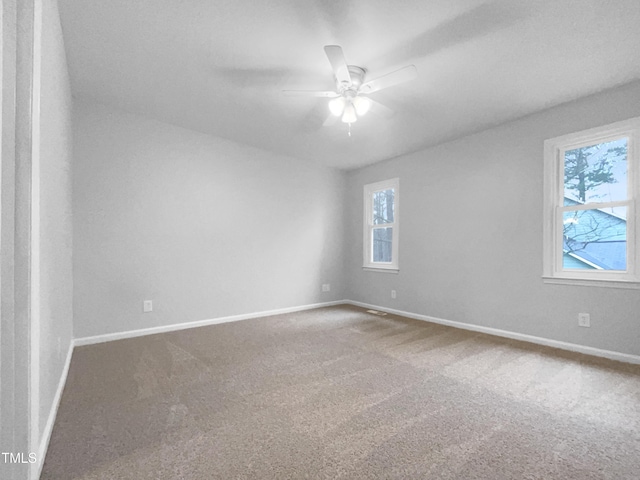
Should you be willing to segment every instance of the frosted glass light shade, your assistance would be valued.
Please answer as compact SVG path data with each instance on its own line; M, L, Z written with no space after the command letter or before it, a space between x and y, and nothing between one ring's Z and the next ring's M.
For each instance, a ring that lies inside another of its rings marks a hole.
M329 108L332 114L336 116L341 116L343 113L345 109L345 105L346 101L344 97L339 97L332 99L329 103Z
M366 97L356 96L353 100L354 107L358 116L363 116L368 112L371 107L371 100Z
M357 119L355 108L353 104L352 103L348 103L345 107L343 116L342 117L342 122L347 123L354 123L358 120Z

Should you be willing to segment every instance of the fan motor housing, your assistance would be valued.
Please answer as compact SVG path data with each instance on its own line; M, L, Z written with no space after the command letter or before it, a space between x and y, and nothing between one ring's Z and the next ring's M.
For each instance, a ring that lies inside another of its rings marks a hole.
M366 71L365 69L357 66L351 65L347 65L348 69L351 79L351 85L344 85L338 84L338 89L343 92L347 90L352 90L357 91L362 84L363 84Z

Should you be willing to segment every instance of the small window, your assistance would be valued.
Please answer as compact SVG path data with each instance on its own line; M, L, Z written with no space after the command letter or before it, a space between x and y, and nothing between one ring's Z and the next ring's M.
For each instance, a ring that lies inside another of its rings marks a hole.
M397 178L364 186L364 268L392 271L398 271L398 233L399 197L399 182Z
M639 158L638 143L640 136L640 118L553 139L545 141L545 246L544 276L547 280L565 283L580 283L619 286L638 287L638 248L635 231L638 220L637 207Z

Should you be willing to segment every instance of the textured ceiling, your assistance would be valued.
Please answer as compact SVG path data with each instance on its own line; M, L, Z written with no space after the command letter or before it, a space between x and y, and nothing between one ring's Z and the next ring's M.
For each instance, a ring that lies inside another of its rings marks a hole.
M73 92L77 98L93 100L191 129L287 155L345 169L354 168L413 151L640 78L640 2L636 0L435 0L357 1L285 0L270 3L251 0L59 0ZM326 98L284 97L282 89L334 89L333 73L322 47L328 44L342 45L348 63L366 68L368 80L412 63L418 68L418 79L370 95L396 112L390 119L372 112L353 125L351 138L344 123L322 126L328 114Z

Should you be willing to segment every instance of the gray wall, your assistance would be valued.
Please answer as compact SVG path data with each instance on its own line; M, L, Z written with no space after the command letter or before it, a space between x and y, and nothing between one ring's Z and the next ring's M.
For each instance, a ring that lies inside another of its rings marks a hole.
M71 122L72 102L63 41L56 0L45 0L43 4L40 115L40 182L32 187L39 188L40 203L39 228L39 305L40 317L39 328L40 340L39 361L40 385L39 390L40 400L39 431L41 436L49 416L65 362L73 332L73 313L71 184L72 128Z
M76 101L74 124L73 206L74 210L74 336L83 337L343 299L342 263L344 172L319 167L292 158L284 157L91 103ZM142 301L148 299L154 302L154 312L142 314ZM331 292L321 293L322 283L331 283Z
M631 354L640 355L640 290L542 284L542 227L543 141L548 138L640 115L640 83L631 85L561 106L467 137L351 172L348 176L346 201L348 208L345 246L347 298L404 311ZM399 176L401 193L399 275L362 271L363 185ZM591 313L591 328L578 328L577 312ZM391 300L390 289L397 289L397 299Z

